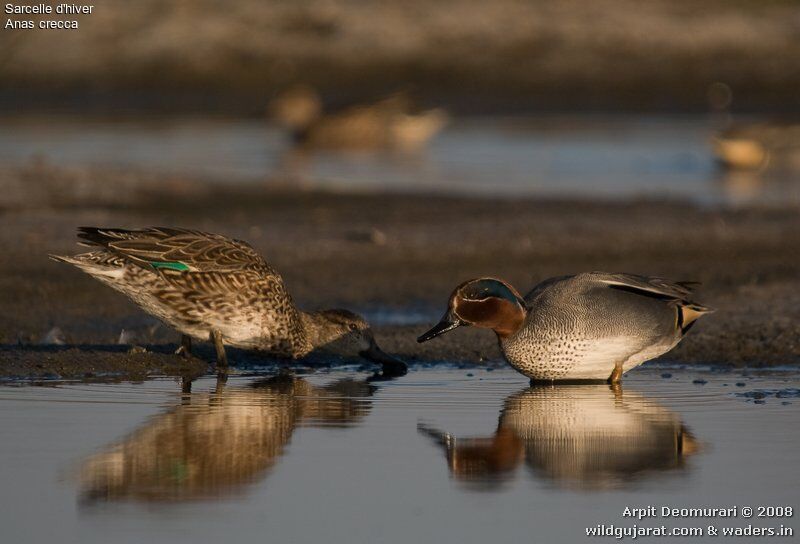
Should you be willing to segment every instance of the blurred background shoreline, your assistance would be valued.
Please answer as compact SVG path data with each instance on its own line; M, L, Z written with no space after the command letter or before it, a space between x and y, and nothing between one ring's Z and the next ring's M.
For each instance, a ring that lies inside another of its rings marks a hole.
M283 127L261 120L209 115L92 116L31 114L18 116L0 116L0 163L6 166L0 177L8 188L0 197L0 207L123 203L135 191L161 190L147 185L150 178L187 187L217 184L224 186L246 185L255 191L292 188L303 191L318 190L351 193L438 194L488 198L536 198L611 201L640 200L671 200L712 207L759 207L796 209L800 202L800 186L796 182L798 156L790 155L795 164L765 164L756 168L736 169L721 166L713 145L719 120L715 115L651 115L619 114L456 117L422 149L312 149L296 145Z
M212 113L260 117L269 98L298 81L316 88L333 106L367 100L400 89L410 89L423 104L442 106L457 114L509 114L555 112L705 112L727 106L740 113L797 113L800 109L800 18L796 2L785 0L635 1L631 0L501 1L444 0L440 2L282 1L143 0L133 3L122 0L106 0L89 16L78 16L80 31L3 31L0 36L0 109L111 113L137 112Z

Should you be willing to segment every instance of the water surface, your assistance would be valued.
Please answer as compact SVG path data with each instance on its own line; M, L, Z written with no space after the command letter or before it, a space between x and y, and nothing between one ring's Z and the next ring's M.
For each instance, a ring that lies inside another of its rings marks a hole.
M471 118L454 120L423 152L410 154L317 152L303 153L294 152L284 131L263 121L209 118L97 119L62 117L8 117L0 122L0 164L23 164L37 156L60 166L126 167L234 182L254 182L272 180L332 188L440 192L471 195L606 198L678 198L711 205L744 205L748 204L793 205L800 203L800 185L797 172L730 172L716 167L711 144L717 121L707 116L617 116L551 116L532 118Z
M0 521L6 542L254 542L577 542L585 540L585 528L599 524L667 526L792 526L792 519L632 520L621 515L626 506L798 506L799 380L797 372L744 373L644 367L629 374L621 390L604 385L530 388L523 377L511 370L417 369L394 381L376 381L367 373L338 371L302 376L239 376L222 385L211 377L197 380L187 394L173 378L134 384L59 384L48 387L0 387L3 420L0 454L4 486L0 487Z

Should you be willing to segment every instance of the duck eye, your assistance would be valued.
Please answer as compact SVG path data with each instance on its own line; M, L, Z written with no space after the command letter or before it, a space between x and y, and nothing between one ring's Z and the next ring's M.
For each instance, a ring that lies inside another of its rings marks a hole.
M358 330L358 328L356 324L351 323L351 324L348 325L348 327L351 331L355 331L354 332Z

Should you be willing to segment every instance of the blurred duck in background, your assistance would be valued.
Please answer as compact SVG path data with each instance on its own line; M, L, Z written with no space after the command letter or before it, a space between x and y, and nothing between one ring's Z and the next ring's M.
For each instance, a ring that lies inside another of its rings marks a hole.
M718 161L726 168L748 170L764 169L769 166L778 166L791 169L800 169L800 123L778 122L762 122L760 123L737 124L720 131L713 140L714 152Z
M126 437L87 459L82 465L79 476L81 498L84 503L103 501L179 502L239 495L251 484L265 477L282 455L298 426L323 426L327 428L345 428L356 424L368 415L372 407L368 399L378 389L367 380L342 379L323 386L313 385L304 379L282 374L242 387L229 387L220 379L214 391L184 394L180 404L153 418Z
M421 148L444 127L449 118L443 109L416 110L407 93L396 93L375 103L352 106L338 111L324 112L321 98L315 90L305 86L295 86L283 93L269 103L269 115L290 132L296 144L303 147L329 149L387 149L411 151Z
M506 400L494 435L487 438L458 438L424 424L418 425L419 431L435 440L445 453L450 472L457 480L490 488L513 478L517 469L524 461L536 476L568 488L605 489L625 487L640 479L661 472L683 468L686 457L699 451L699 444L682 423L679 416L640 394L623 393L620 386L594 385L582 386L535 386L510 395Z

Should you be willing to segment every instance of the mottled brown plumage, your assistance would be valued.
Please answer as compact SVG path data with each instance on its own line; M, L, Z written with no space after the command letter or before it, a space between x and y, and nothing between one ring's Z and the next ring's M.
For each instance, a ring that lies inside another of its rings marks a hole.
M216 342L219 358L224 363L224 345L258 350L282 357L300 358L316 350L326 350L345 355L362 355L382 364L394 373L405 371L403 363L384 354L376 345L370 327L361 317L345 310L332 310L310 313L298 311L280 275L248 243L217 234L178 228L154 227L138 230L84 227L78 230L81 244L91 247L93 251L69 257L52 256L57 260L73 264L102 282L123 293L145 310L176 329L187 337L205 340L210 337Z
M81 497L85 501L132 501L152 502L204 500L239 494L250 484L264 478L279 460L297 427L321 425L328 429L352 425L366 417L372 408L369 399L377 388L368 382L344 379L319 387L299 378L280 375L243 387L229 387L221 380L214 391L183 395L180 403L155 416L124 438L86 459L80 470Z
M392 149L411 150L420 148L445 126L447 119L446 113L440 109L417 111L406 93L397 93L373 103L355 105L338 111L323 111L321 99L313 89L301 86L290 89L272 101L269 108L271 115L280 123L290 130L295 141L300 146L310 148L359 149Z

